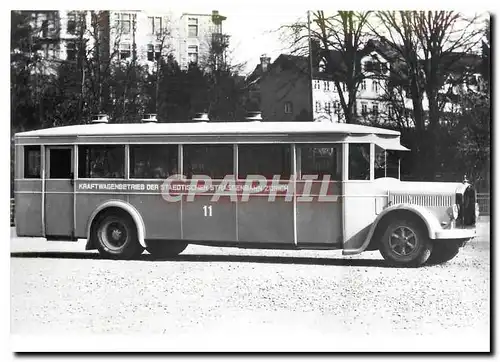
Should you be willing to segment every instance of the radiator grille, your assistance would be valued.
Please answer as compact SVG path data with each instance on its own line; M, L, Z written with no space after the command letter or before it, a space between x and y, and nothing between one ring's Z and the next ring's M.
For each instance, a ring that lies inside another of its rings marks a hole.
M418 205L430 207L442 207L451 206L453 202L453 195L426 195L404 194L399 194L390 194L389 199L392 205L397 204L405 203Z

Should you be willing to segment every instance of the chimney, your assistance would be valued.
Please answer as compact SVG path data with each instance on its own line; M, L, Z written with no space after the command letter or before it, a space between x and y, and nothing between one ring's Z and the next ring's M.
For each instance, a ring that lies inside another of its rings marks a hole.
M262 72L266 72L267 71L270 64L270 62L271 58L269 56L268 58L266 54L263 54L260 58L260 60Z

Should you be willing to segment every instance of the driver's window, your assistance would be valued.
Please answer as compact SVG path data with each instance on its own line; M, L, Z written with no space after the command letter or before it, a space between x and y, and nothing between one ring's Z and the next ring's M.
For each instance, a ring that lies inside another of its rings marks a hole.
M348 178L350 180L370 180L370 144L349 144L349 155Z
M382 148L375 144L375 165L374 175L375 179L384 177L399 178L399 156L397 151L390 150L386 150Z

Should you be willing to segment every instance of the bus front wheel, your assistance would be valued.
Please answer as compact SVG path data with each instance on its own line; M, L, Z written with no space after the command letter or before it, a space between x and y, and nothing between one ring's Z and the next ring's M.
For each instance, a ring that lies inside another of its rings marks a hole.
M158 258L166 258L173 257L178 255L185 250L188 245L186 242L175 240L146 240L147 250L153 257Z
M118 259L132 259L137 257L144 251L138 240L136 226L130 216L124 213L106 213L101 216L93 229L94 233L93 237L98 250L100 254L107 258Z
M418 267L424 264L429 258L431 254L433 245L422 226L416 220L410 219L396 219L389 223L380 241L380 252L386 261L391 265L401 267Z

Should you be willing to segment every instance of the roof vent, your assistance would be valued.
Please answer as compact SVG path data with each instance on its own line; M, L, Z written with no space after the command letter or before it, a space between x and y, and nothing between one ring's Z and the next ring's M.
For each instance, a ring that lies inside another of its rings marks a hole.
M140 121L143 123L156 123L158 122L157 118L157 114L145 114L143 119Z
M261 121L263 120L262 115L263 114L259 111L249 111L251 112L247 112L247 114L245 118L246 121Z
M93 116L91 122L92 124L107 123L109 122L107 114L98 114Z
M196 113L194 117L193 116L192 121L197 122L206 122L210 121L210 120L207 113Z

